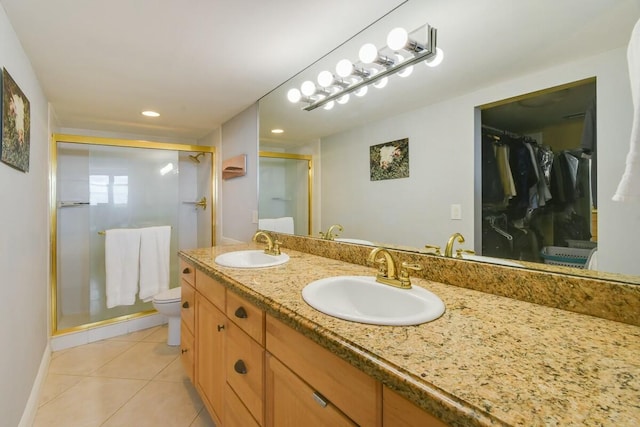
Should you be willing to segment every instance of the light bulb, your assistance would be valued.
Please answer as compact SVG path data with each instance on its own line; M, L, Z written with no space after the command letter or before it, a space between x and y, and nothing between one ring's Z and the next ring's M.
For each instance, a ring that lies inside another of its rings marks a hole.
M436 55L430 59L424 61L427 66L431 67L435 67L439 65L440 65L443 60L444 54L441 48L436 48Z
M371 43L368 43L363 45L360 49L359 54L359 58L363 63L368 64L372 63L376 60L378 56L378 52L376 46Z
M334 77L332 73L326 70L319 73L317 78L318 84L322 87L326 87L324 88L331 86L334 81Z
M331 101L329 101L323 108L326 110L330 110L334 107L335 103L333 100Z
M301 86L301 90L302 94L306 96L310 96L314 94L316 92L316 88L315 84L311 81L307 81L303 82Z
M395 51L403 49L406 45L408 41L408 33L404 28L398 27L389 32L387 39L387 44L389 48Z
M384 77L372 85L378 89L381 89L385 87L386 86L388 82L388 78L386 77Z
M368 86L364 86L354 92L355 95L359 97L362 97L366 95L368 91Z
M348 102L350 98L349 94L346 94L341 97L337 99L337 102L342 105L347 103Z
M300 101L302 96L300 91L295 88L293 88L288 91L287 96L288 100L293 103L296 103Z
M346 59L342 59L337 63L336 68L336 73L341 77L347 77L351 75L353 70L353 64L350 60Z

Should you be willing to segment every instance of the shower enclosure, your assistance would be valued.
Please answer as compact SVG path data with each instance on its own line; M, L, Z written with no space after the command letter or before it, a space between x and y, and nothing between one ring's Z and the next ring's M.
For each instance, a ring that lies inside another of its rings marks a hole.
M312 156L304 155L262 151L259 154L259 219L292 217L294 222L294 235L310 235L312 228L312 185L313 177Z
M179 286L177 250L213 245L213 154L213 147L59 135L55 135L52 150L52 224L54 232L52 239L52 321L54 334L146 314L153 310L152 303L137 299L134 305L106 308L105 285L105 230L117 228L139 228L162 225L171 225L170 287Z

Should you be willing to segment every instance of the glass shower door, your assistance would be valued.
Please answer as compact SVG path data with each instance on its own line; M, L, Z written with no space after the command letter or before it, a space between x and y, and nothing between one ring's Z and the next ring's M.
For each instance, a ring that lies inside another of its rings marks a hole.
M65 143L58 143L57 194L58 205L57 218L57 309L58 329L65 329L149 310L153 307L150 302L145 303L137 298L135 305L106 308L105 242L104 231L113 228L138 228L162 225L172 226L170 253L176 254L178 246L178 218L179 202L178 151L112 146ZM171 283L177 283L178 272L177 257L171 256Z
M267 157L261 154L259 161L259 219L275 219L285 217L292 217L294 224L293 233L299 235L309 235L311 231L310 208L310 158Z

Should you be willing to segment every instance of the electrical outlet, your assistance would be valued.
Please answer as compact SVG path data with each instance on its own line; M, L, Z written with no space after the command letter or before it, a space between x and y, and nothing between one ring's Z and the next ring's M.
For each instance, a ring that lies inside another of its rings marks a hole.
M258 224L258 212L257 210L253 210L252 213L252 223L254 224Z
M462 218L461 205L459 204L452 204L450 207L451 215L451 219L454 220L461 220Z

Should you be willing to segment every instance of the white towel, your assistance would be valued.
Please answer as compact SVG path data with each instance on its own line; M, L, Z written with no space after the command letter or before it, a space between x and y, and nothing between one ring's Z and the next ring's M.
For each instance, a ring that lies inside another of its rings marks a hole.
M264 230L278 232L283 233L294 234L294 222L293 217L283 217L279 218L269 218L259 219L259 229Z
M628 48L627 55L630 78L632 97L634 108L632 129L631 133L630 148L626 158L626 167L613 199L615 201L640 201L640 19L634 26Z
M105 231L105 257L106 279L106 300L107 308L111 308L118 305L131 305L135 303L135 296L138 288L139 266L140 232L138 229L113 229Z
M156 294L169 289L170 252L171 226L159 226L140 229L140 261L139 298L146 302L151 300Z

